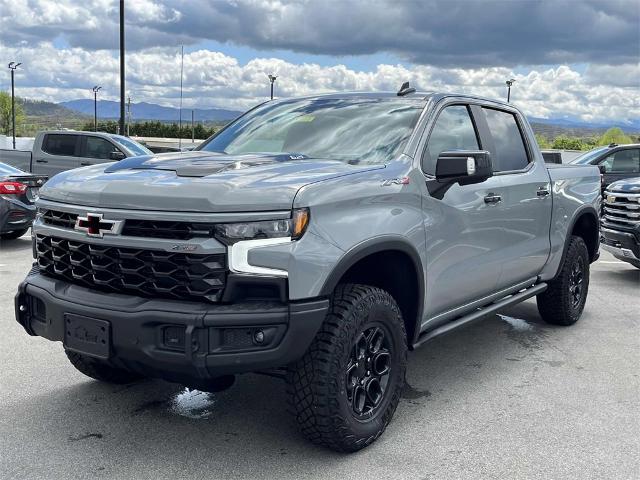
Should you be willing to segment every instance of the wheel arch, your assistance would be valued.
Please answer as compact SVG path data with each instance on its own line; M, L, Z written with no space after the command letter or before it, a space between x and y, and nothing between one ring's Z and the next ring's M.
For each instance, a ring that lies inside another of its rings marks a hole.
M425 277L420 256L418 252L406 238L397 236L382 236L368 240L357 245L345 253L336 265L324 283L320 293L325 296L330 296L338 285L346 281L366 284L383 288L393 296L402 311L409 345L414 343L419 333L419 328L423 312L425 289ZM375 272L370 268L375 264ZM409 269L408 275L404 269Z

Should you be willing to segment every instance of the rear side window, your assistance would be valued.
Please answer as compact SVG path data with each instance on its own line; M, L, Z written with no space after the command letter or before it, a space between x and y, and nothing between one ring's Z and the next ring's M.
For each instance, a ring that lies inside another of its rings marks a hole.
M606 173L640 173L640 149L628 149L619 151L607 156L600 164L605 166Z
M86 150L85 155L87 158L106 159L111 159L111 153L115 151L120 151L112 143L104 139L99 137L87 136L86 141Z
M487 108L483 108L490 133L493 139L494 151L490 152L494 171L499 172L520 170L524 169L528 165L529 161L523 137L514 114L498 110Z
M76 135L54 134L47 134L44 139L42 149L45 152L52 155L67 156L75 156L76 144L78 136Z
M474 126L467 107L463 105L453 105L445 108L441 111L431 132L423 158L423 168L426 173L434 174L437 159L440 154L445 151L466 150L479 150L479 145Z

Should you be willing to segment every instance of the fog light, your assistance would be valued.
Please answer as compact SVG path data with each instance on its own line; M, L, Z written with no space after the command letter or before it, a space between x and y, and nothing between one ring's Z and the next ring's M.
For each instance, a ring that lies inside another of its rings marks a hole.
M265 338L264 333L262 330L259 330L255 332L254 337L254 341L259 344L263 343Z

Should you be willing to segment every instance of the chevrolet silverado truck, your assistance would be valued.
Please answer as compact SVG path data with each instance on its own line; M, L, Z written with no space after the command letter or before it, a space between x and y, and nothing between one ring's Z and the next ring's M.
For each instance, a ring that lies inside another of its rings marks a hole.
M601 240L603 248L611 253L617 258L640 269L640 177L612 182L604 193L604 213L601 228Z
M61 131L46 131L40 132L36 135L31 151L0 149L0 162L8 164L23 171L50 177L64 171L86 166L115 161L139 155L152 155L151 151L136 141L124 136L109 133L63 130Z
M152 376L209 392L227 388L238 373L259 372L285 377L290 407L301 432L311 441L338 451L358 451L378 438L392 419L404 385L408 351L432 339L535 296L542 319L557 325L572 325L580 318L588 294L590 265L599 255L600 172L596 166L546 166L524 114L512 105L471 96L421 93L404 85L398 93L337 94L270 101L245 113L193 151L140 157L82 168L57 175L41 188L33 231L35 265L19 288L15 303L17 320L29 334L60 342L74 368L97 380L121 383Z

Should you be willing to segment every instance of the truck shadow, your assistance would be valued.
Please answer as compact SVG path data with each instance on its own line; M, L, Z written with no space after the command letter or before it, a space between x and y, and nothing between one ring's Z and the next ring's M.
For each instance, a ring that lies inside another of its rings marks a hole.
M4 240L0 239L0 252L4 253L15 252L27 251L31 250L32 246L31 238L29 234L27 234L17 239L11 240Z
M278 380L258 375L239 376L234 387L224 392L212 394L189 390L178 385L154 380L123 386L109 386L78 376L78 383L33 397L15 408L14 427L16 445L31 442L30 450L46 449L61 462L87 465L87 475L92 471L114 475L122 471L119 466L137 464L149 455L153 455L154 468L170 471L183 461L221 477L226 474L254 478L256 465L263 465L262 475L269 479L282 473L282 463L275 460L290 455L321 471L323 462L336 458L336 454L309 444L300 436L286 411L284 385ZM395 417L386 434L374 445L358 455L384 451L385 442L402 441L402 431L415 419L416 409L424 422L435 424L452 402L464 402L466 396L483 388L485 382L515 369L518 380L531 368L526 361L539 361L550 331L556 329L542 324L533 302L527 302L496 316L428 344L410 355L407 386ZM38 437L29 432L33 421L37 423ZM69 375L76 375L69 365Z

